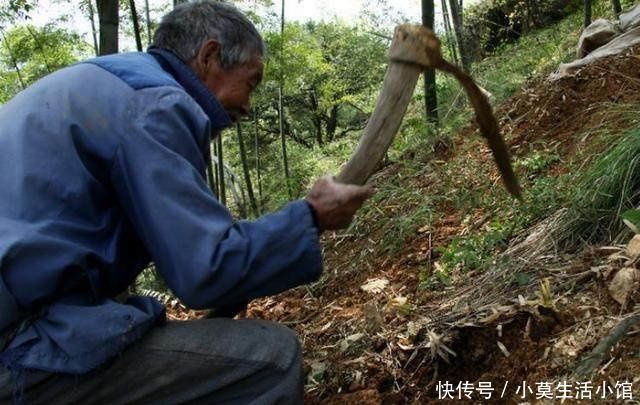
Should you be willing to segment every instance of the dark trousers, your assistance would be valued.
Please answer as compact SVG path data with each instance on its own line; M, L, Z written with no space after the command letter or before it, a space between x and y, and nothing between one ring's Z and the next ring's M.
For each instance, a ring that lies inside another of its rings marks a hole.
M253 320L205 319L186 322L171 322L150 332L103 367L84 375L75 376L34 371L27 372L21 402L28 404L126 404L179 404L184 403L223 404L301 404L303 397L303 381L300 345L294 331L270 322ZM15 397L13 377L9 371L0 366L0 403L11 403Z

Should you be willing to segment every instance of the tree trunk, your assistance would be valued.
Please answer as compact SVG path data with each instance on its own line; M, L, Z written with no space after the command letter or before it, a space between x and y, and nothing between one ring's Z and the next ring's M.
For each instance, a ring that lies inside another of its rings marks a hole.
M238 122L237 127L237 133L240 156L244 174L247 190L248 197L249 201L254 217L258 217L259 215L258 207L256 201L252 184L251 179L250 173L247 160L247 156L244 144L241 125Z
M339 106L338 104L334 104L331 109L327 118L326 125L326 136L327 142L332 142L335 138L336 131L338 126L338 118Z
M319 147L324 144L323 138L322 123L322 113L319 109L319 105L315 88L312 88L309 94L309 103L312 111L310 119L313 123L316 141Z
M282 154L284 171L285 179L287 186L288 195L291 200L292 196L292 192L290 182L290 176L288 160L287 153L287 148L285 135L284 128L284 123L283 96L283 88L282 84L280 84L278 93L279 97L279 127L281 142Z
M218 169L218 179L219 193L218 198L221 203L226 206L226 192L225 177L224 168L223 151L222 134L218 134L217 139L217 147Z
M617 19L622 11L620 0L612 0L612 8Z
M427 121L432 123L438 126L438 121L436 81L436 76L435 69L429 68L424 71L424 86L425 108ZM434 29L434 0L422 0L422 24L426 27L433 31Z
M212 165L211 167L213 175L213 187L212 189L215 195L218 197L220 196L219 181L218 156L217 147L217 141L212 141L210 151L215 158L216 158L215 163L212 158Z
M284 168L285 179L287 186L288 196L290 200L292 197L292 192L290 182L290 176L288 163L286 142L284 128L283 90L284 78L281 73L279 80L279 87L278 91L279 101L278 103L279 127L281 141L283 162ZM285 9L285 0L282 0L280 33L282 38L284 33L285 15L284 13ZM280 55L281 63L283 59L283 50L284 46L282 41L281 44Z
M98 35L95 23L95 14L93 6L93 0L89 0L87 1L88 5L89 17L91 25L92 34L94 46L95 54L97 56L99 56Z
M592 15L592 0L584 0L584 28L588 27L591 23Z
M217 185L215 179L215 166L213 162L212 155L212 149L211 144L209 144L208 153L208 158L206 171L207 179L209 186L213 193L217 195Z
M462 2L459 3L455 0L449 0L450 10L451 12L453 25L457 41L460 54L460 58L462 66L465 72L469 72L470 66L469 56L467 51L466 46L463 30Z
M444 26L445 30L445 34L447 39L447 45L451 54L451 59L452 57L454 63L460 64L456 48L457 46L455 37L452 32L451 22L447 4L447 0L441 0L442 9Z
M119 11L119 5L118 0L98 0L97 2L99 19L100 35L99 50L99 55L106 55L116 53L118 52L118 25L119 21L118 17Z
M143 50L139 22L138 16L135 4L135 0L129 0L130 9L132 22L134 30L136 45L138 52L142 52Z
M259 211L262 211L263 193L261 175L261 168L259 152L259 146L258 137L259 133L258 124L258 115L257 110L254 114L254 137L255 159L255 164L257 176L258 184L258 191Z
M527 4L529 11L530 9L531 20L533 24L534 28L538 28L542 27L542 22L540 21L541 15L540 9L538 3L539 0L528 0Z
M147 45L150 46L151 44L152 39L151 30L151 24L150 13L149 0L145 0L145 6L146 20L147 40Z

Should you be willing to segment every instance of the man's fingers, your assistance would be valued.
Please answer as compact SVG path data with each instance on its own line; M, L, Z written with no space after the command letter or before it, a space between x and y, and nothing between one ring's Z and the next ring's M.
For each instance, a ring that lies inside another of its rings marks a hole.
M364 202L374 194L374 190L369 186L363 186L343 184L336 182L331 178L325 176L316 181L306 199L311 204L315 211L318 221L319 228L323 230L344 228L350 224L356 211L361 207Z
M350 198L355 199L361 200L363 201L369 198L374 194L374 190L369 186L345 185L347 189L348 194Z

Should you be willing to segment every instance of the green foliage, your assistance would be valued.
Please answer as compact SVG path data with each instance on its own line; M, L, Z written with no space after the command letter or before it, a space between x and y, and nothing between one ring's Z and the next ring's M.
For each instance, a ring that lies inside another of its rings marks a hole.
M516 170L520 169L524 173L529 176L537 175L539 173L548 168L552 165L560 161L560 157L557 152L539 151L536 150L529 155L516 161L514 166Z
M470 49L477 60L497 50L502 45L520 39L524 34L548 25L563 18L572 12L576 11L583 2L579 0L538 0L534 1L524 0L486 0L467 7L465 11L464 29Z
M77 34L50 24L40 28L30 25L17 26L6 32L0 46L0 103L4 103L24 87L29 85L45 75L73 63L90 50ZM20 72L16 71L16 64Z
M267 210L275 209L288 200L287 185L284 180L278 116L278 88L281 78L284 85L284 122L291 177L289 185L295 198L304 194L313 179L325 174L335 174L351 153L357 143L358 133L364 126L369 115L386 66L385 54L387 45L382 39L338 22L326 23L287 23L283 36L278 32L268 32L264 34L268 50L264 80L253 100L253 107L257 114L258 145L263 192L263 204ZM257 176L255 132L255 123L245 122L243 126L245 134L251 134L252 142L247 142L247 152L250 157L249 164L255 180ZM241 172L235 137L225 137L225 159Z
M288 199L283 177L281 150L278 134L277 89L280 75L284 75L285 113L285 131L287 135L294 195L301 195L315 177L328 173L335 173L351 154L366 119L370 114L383 77L386 61L384 55L389 42L377 36L368 34L340 23L302 24L289 23L283 36L276 32L265 34L269 51L265 80L254 100L254 105L259 115L259 148L262 161L263 197L267 209L276 208ZM473 74L477 81L493 95L492 103L502 102L519 90L531 78L551 72L560 63L572 59L581 26L580 11L570 18L524 36L518 42L501 45L494 55L475 65ZM423 155L429 155L442 139L469 122L472 112L458 83L450 76L438 74L437 81L441 123L439 130L425 123L422 90L417 90L398 135L387 156L393 161L422 160ZM548 191L553 181L536 177L557 162L558 154L553 151L541 151L517 163L521 172L533 181L532 187L539 192L531 197L534 212L540 215L556 203L558 196ZM456 206L473 204L482 198L477 192L458 196ZM396 219L394 226L398 234L405 235L409 220ZM284 54L279 56L279 49L284 43ZM251 144L249 155L254 155L255 147ZM229 153L230 159L235 160L234 153ZM250 164L254 174L256 165Z
M518 43L506 45L497 53L476 66L474 73L478 80L487 90L493 94L495 102L502 102L516 91L520 90L525 82L541 75L545 75L556 69L559 63L572 59L574 55L574 48L580 34L578 18L578 12L572 17L550 27L536 32L521 39Z
M624 224L636 234L640 234L640 210L632 209L633 210L628 210L621 214L622 219Z
M515 273L514 276L514 280L517 285L522 286L528 286L532 279L533 278L531 274L525 273Z
M170 293L170 291L163 278L159 274L155 267L156 266L151 265L143 270L136 279L135 284L134 290L136 291L147 290L165 294Z
M537 30L521 37L517 42L502 44L494 54L473 65L472 74L475 80L493 96L489 100L494 104L502 103L523 87L528 80L551 73L561 63L574 58L576 44L581 30L581 12L575 12L570 17L542 29ZM461 127L467 124L472 117L472 111L466 102L466 96L455 79L447 75L438 74L437 79L440 123L440 134L453 134ZM419 106L421 101L417 96L414 105ZM412 106L412 110L421 111L419 107ZM410 115L406 119L412 119Z
M622 213L639 205L640 201L640 129L634 129L627 132L593 163L589 169L575 179L575 186L571 192L572 198L569 205L569 214L567 227L559 237L562 244L568 246L573 246L577 243L585 241L594 242L611 242L623 228L620 218Z
M286 26L283 36L278 32L270 32L265 34L269 55L266 62L265 79L254 100L255 107L260 111L264 129L275 139L278 132L277 91L281 79L284 86L285 104L285 128L288 137L308 148L315 144L321 146L343 137L354 131L362 129L367 118L372 94L377 90L386 66L385 56L386 46L380 38L362 32L356 28L337 23L309 23L305 24L291 23Z
M10 21L14 20L19 17L22 18L27 17L34 7L38 0L9 0L6 4L0 6L0 20Z
M442 254L440 262L447 271L452 271L455 269L462 269L466 271L479 269L484 270L486 266L492 263L493 257L497 248L504 246L506 240L512 233L512 229L508 225L498 222L493 222L487 229L485 233L479 234L475 234L464 237L455 237L447 247L439 249Z
M447 268L443 268L430 274L426 271L421 273L422 277L419 286L421 289L430 290L439 290L443 289L452 285L451 274L451 270Z
M409 112L405 118L391 148L388 152L390 159L394 161L399 161L410 160L410 158L416 159L415 152L422 154L424 156L432 153L439 139L437 136L438 130L434 124L426 121L423 108L420 112ZM424 108L423 99L423 95L418 94L413 106L420 106ZM419 148L415 147L419 144Z
M387 220L383 228L383 232L381 252L385 254L394 253L400 250L408 239L416 234L417 230L421 224L431 223L434 215L434 207L428 196L425 196L418 192L414 192L414 194L407 196L422 200L420 204L397 216L393 216Z

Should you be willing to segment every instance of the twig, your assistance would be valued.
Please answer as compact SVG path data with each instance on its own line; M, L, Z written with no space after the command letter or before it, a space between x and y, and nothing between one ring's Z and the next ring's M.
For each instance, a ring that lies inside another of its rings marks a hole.
M640 323L640 314L635 314L625 318L614 327L606 338L601 341L592 351L589 355L579 362L573 375L578 378L587 377L593 373L605 358L606 353L615 345L626 336L627 332L634 326Z

